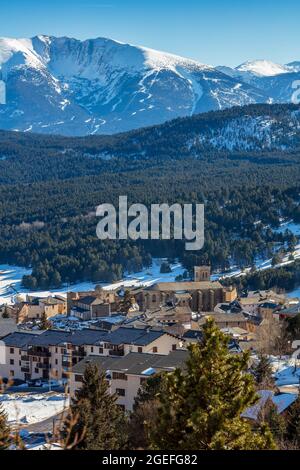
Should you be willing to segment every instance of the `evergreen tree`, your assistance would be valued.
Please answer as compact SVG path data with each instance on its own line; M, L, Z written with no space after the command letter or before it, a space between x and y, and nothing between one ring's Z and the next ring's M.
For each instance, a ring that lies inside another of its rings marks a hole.
M275 388L275 384L273 376L273 372L271 364L269 359L267 355L261 354L259 357L259 361L254 366L252 369L252 372L255 378L257 384L260 389L265 388L271 389Z
M189 346L190 355L187 361L185 370L178 370L164 375L162 387L163 393L159 393L160 403L156 425L150 430L151 445L154 449L199 450L210 450L214 449L235 450L271 449L275 447L271 433L264 423L259 430L254 431L248 422L241 418L241 413L249 406L253 405L257 399L253 377L247 373L249 356L246 352L241 355L231 354L228 350L228 338L215 325L213 320L209 319L203 329L203 342Z
M7 416L5 412L1 403L0 404L0 450L7 450L10 444L10 429L8 425L7 418Z
M161 390L162 380L161 374L156 374L143 383L139 390L134 402L133 411L130 416L129 429L129 441L131 449L148 449L150 445L148 429L155 425L155 420L157 419L158 407L159 403L157 397L158 392Z
M40 327L41 330L45 330L50 329L52 325L51 326L51 322L48 319L46 313L47 312L43 312L41 320Z
M258 417L258 424L257 422L258 429L263 423L267 423L269 428L271 431L276 442L278 448L280 449L284 448L285 437L286 433L286 425L287 427L286 419L282 415L278 413L278 409L271 399L269 399L260 411Z
M290 408L287 415L287 423L286 436L287 440L291 442L296 444L299 449L300 443L300 396L299 394L297 399Z
M69 448L88 450L116 450L124 448L127 442L127 424L124 412L120 408L116 403L117 399L117 395L110 395L107 381L104 373L100 373L96 365L88 364L85 370L82 386L75 394L75 398L72 400L70 417L65 421L64 432L67 437L65 445ZM74 421L71 430L69 423Z
M124 294L124 296L119 305L119 310L127 315L131 308L133 304L133 301L131 293L129 290L126 290Z
M160 269L160 273L168 273L172 272L170 265L168 262L163 262L161 265Z

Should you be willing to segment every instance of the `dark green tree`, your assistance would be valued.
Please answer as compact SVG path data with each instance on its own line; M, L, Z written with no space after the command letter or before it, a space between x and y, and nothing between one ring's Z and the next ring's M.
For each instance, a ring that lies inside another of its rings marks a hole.
M163 262L160 267L160 273L170 273L172 271L169 263L167 262Z
M47 312L43 312L41 319L40 328L41 330L45 330L50 329L52 325L51 326L51 322L48 319L46 313Z
M297 315L289 319L288 320L287 332L291 335L292 339L300 339L300 314L297 314Z
M126 290L122 299L120 303L119 304L119 308L121 312L126 314L127 315L131 308L133 304L133 300L131 292L128 290Z
M157 416L159 402L157 396L161 388L162 382L162 378L161 374L157 374L145 381L140 388L134 402L133 410L130 416L129 427L129 445L131 449L147 449L150 447L149 434L149 428L155 425L155 423Z
M252 368L252 372L255 378L258 388L261 389L266 388L271 389L275 388L275 384L273 376L273 372L271 364L269 359L267 355L261 354L258 361Z
M286 437L288 441L297 445L298 449L300 445L300 394L297 399L291 406L288 412L287 416L287 420Z
M273 449L275 445L271 434L264 422L258 430L254 431L248 422L241 417L241 413L248 407L256 403L257 398L253 376L247 373L248 367L249 355L245 353L238 355L231 354L228 349L228 338L216 326L210 318L203 328L203 342L189 346L190 355L183 370L178 370L164 375L162 386L163 393L159 393L160 402L157 421L150 431L151 444L153 449L184 450L211 450L215 449L234 450Z
M65 443L66 448L72 448L86 450L116 450L125 448L127 441L127 421L124 413L117 404L117 395L110 395L108 384L104 373L100 373L96 365L89 363L85 370L81 389L77 390L71 404L70 411L70 415L66 420L64 427Z
M7 420L7 416L5 412L1 403L0 404L0 450L5 450L9 448L10 442L10 429Z

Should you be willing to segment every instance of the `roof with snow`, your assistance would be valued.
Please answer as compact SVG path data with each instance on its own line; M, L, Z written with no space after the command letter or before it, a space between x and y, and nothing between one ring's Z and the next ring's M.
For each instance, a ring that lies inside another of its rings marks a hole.
M286 393L275 395L273 391L269 390L261 390L257 392L259 399L256 404L248 408L240 415L244 418L255 420L257 420L261 411L269 400L276 406L278 414L280 414L286 410L290 406L295 402L298 396L297 394L290 393Z

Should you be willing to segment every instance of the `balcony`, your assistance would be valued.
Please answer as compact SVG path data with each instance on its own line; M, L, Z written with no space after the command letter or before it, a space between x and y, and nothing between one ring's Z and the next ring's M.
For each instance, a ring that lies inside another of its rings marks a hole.
M121 357L119 356L124 356L124 350L109 350L109 355L112 356L116 356Z
M71 362L69 361L62 361L62 366L65 368L71 368L72 366L72 360Z
M30 371L29 367L21 367L21 372L27 373L31 372Z
M49 363L37 363L36 366L37 368L47 370L49 369Z
M28 349L28 354L29 356L46 357L48 358L51 357L51 353L48 351L43 351L32 348L30 349Z
M29 356L27 355L21 355L21 361L28 362L29 362Z
M73 351L72 356L77 357L82 357L82 358L86 356L86 354L84 350L79 350L81 351Z

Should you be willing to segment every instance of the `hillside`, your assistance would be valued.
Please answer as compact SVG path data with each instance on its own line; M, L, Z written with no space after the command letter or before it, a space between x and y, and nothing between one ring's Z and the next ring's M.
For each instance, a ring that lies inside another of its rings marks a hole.
M257 159L258 163L273 161L277 163L288 162L300 163L297 156L300 145L300 107L295 105L252 105L244 107L238 107L227 110L200 114L192 117L177 119L164 124L112 136L89 136L81 138L72 138L0 131L0 183L4 184L61 179L100 174L105 171L113 172L131 169L135 170L169 161L188 159L203 161L213 161L218 158L250 160Z
M275 244L285 242L286 246L294 242L292 234L277 234L271 229L278 226L282 217L300 220L299 196L300 192L299 107L288 105L262 105L205 114L173 121L166 124L114 136L91 136L83 138L71 138L0 131L0 263L11 263L32 268L34 273L23 281L29 289L56 287L63 282L69 283L82 280L111 281L120 278L125 270L137 271L151 263L151 256L179 258L188 270L195 264L211 261L213 268L224 269L233 263L242 266L250 266L257 256L271 257ZM129 202L150 203L205 203L205 247L199 252L186 252L182 241L137 241L103 242L96 238L96 226L99 221L95 214L95 207L104 202L118 203L119 195L128 195Z

